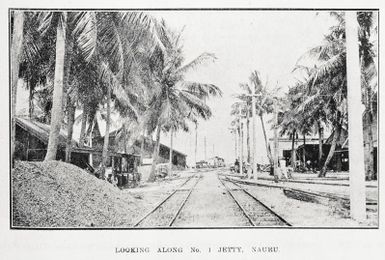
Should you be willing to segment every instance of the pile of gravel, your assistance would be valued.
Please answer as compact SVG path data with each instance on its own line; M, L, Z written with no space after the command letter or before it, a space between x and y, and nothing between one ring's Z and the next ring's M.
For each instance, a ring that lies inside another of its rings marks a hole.
M123 192L108 182L98 179L79 168L71 164L55 161L48 162L17 162L12 172L12 208L13 226L20 227L128 227L134 222L140 212L139 207L135 202L135 198L128 194Z

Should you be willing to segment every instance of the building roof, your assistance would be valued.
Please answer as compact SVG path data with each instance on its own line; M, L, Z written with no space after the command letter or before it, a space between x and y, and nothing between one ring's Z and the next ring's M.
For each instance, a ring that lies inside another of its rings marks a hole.
M16 117L16 124L37 138L42 142L45 144L48 144L50 129L50 125L45 124L38 121L20 117ZM67 135L63 129L61 129L59 134L58 143L59 147L63 148L67 145L66 144ZM74 140L72 140L72 143L73 147L79 147L78 143Z
M16 124L37 138L42 142L48 146L49 135L50 129L50 125L45 124L37 121L21 117L16 117ZM92 147L80 147L78 142L73 139L72 142L72 150L75 152L97 153L101 153L103 150L96 148ZM63 128L61 129L59 134L58 143L59 148L64 149L66 146L67 135ZM133 155L137 155L134 148L129 151L128 150L126 154ZM117 155L118 154L124 154L126 153L120 151L116 152L110 150L109 153Z
M133 153L137 153L140 154L140 147L139 147L134 144L130 147L129 151L130 149ZM119 127L119 129L112 131L109 133L109 137L116 137L117 134L120 129ZM150 143L154 146L155 142L151 137L147 136L145 137L146 141L146 142ZM173 148L173 153L176 154L183 155L181 156L187 157L187 155ZM163 149L170 149L170 147L160 142L160 147ZM137 137L137 140L141 140L143 137L142 133L138 139ZM100 136L100 138L104 138L104 136Z

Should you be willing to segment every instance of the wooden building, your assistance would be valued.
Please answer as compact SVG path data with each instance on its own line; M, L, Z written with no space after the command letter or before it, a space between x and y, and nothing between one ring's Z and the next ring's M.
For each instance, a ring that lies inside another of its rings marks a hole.
M49 136L50 126L46 124L33 120L20 117L16 117L16 137L14 160L43 161L46 155ZM107 172L107 177L118 177L120 186L126 184L129 180L136 181L140 179L137 169L139 162L139 155L132 150L125 152L116 151L110 146L108 151ZM91 173L95 173L101 162L102 154L102 149L96 145L93 147L80 147L77 141L72 140L72 144L71 163L83 169L87 170ZM65 153L67 136L63 129L59 133L57 156L56 159L63 161L65 160Z

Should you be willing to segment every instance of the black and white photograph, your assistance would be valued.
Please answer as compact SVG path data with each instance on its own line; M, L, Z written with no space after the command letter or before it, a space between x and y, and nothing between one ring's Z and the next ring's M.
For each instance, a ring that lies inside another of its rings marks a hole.
M378 37L379 10L141 10L65 9L59 10L9 9L11 133L10 209L12 229L79 228L88 229L256 228L260 227L283 228L309 227L314 228L378 228L378 223Z
M382 4L376 0L347 2L343 1L285 2L214 0L198 1L83 1L43 0L32 3L21 0L5 1L0 7L0 59L3 69L0 74L0 134L0 227L0 259L144 259L246 259L315 259L382 259L385 253L383 224L384 184L381 180L383 115L381 105L385 97L380 87L381 79L383 30Z

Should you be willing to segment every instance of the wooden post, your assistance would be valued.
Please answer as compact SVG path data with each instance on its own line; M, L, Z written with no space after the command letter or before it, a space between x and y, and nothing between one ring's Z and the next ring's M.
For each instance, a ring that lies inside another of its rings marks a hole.
M357 13L352 11L345 11L346 25L346 51L347 55L346 59L347 71L347 87L348 109L349 144L349 169L350 191L350 213L352 218L358 221L364 221L366 217L365 177L363 138L363 127L362 116L364 110L361 99L361 73L359 59L358 32Z

